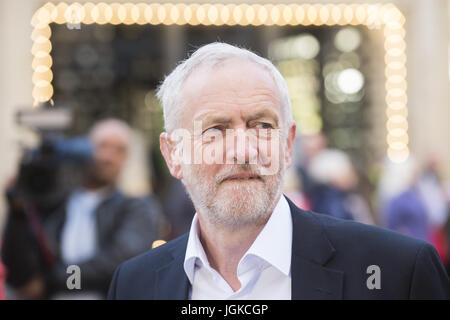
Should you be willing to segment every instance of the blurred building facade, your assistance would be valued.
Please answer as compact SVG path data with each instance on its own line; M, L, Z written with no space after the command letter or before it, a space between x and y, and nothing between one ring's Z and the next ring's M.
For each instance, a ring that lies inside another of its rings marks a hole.
M294 67L311 72L311 78L302 78L307 88L300 88L301 95L296 97L300 106L310 105L310 113L297 111L299 119L303 116L310 120L300 127L307 134L319 129L328 133L333 146L341 147L361 160L358 164L364 171L366 165L375 160L382 161L388 148L386 137L386 95L384 67L384 46L381 29L356 28L363 36L364 45L359 49L358 68L353 68L354 55L351 48L341 48L341 53L326 44L333 44L337 31L329 32L330 25L296 29L292 27L267 27L257 30L232 27L222 32L219 40L215 32L208 32L208 28L193 28L157 26L136 31L136 27L124 25L116 26L113 39L111 29L91 26L80 26L89 30L87 38L67 39L68 32L77 33L63 25L57 25L52 28L54 81L54 99L56 104L76 96L80 104L97 106L97 108L79 108L73 133L83 132L98 116L111 115L123 118L146 136L148 148L157 151L157 136L162 127L162 119L151 90L166 73L195 46L201 44L198 39L205 41L228 40L244 45L272 58L288 79ZM408 143L411 154L420 159L425 159L433 152L442 158L444 177L450 180L450 145L446 142L450 138L449 53L449 8L446 0L381 1L395 4L405 16L407 71ZM21 143L32 144L37 139L30 131L17 125L15 119L16 110L33 107L32 30L30 22L34 14L46 1L36 0L0 1L0 68L0 147L3 154L0 169L0 186L4 186L14 173L21 154ZM333 101L333 83L332 73L325 73L333 69L333 65L346 51L348 73L339 75L358 79L360 75L351 70L359 69L365 83L363 99L358 97L362 87L341 87L354 101ZM94 92L72 91L78 80L73 77L73 72L83 72L83 63L88 70L95 62L95 56L83 42L94 42L102 57L102 65L90 88L96 87ZM283 54L283 43L293 40L313 51L317 41L322 46L319 53L310 52L311 57L302 57L296 65L286 64L293 58ZM125 69L115 69L114 59L130 60L139 48L132 45L150 36L154 45L149 47L154 63L139 56L141 64L121 64ZM157 158L153 159L154 180L161 180L163 164ZM310 4L322 3L339 4L340 0L318 1L310 0ZM70 57L81 62L79 69L73 70ZM5 201L0 200L0 221L3 221ZM121 101L113 95L108 96L111 91L130 99ZM264 4L257 1L234 1L231 3ZM70 51L74 42L80 45L77 52ZM342 123L335 119L346 121L347 131L342 130ZM128 80L129 69L134 74L133 82ZM286 1L272 1L269 3L294 3ZM211 3L228 3L228 1L211 1ZM315 86L315 78L323 80ZM380 3L380 1L363 1L366 3ZM304 38L295 38L295 34L301 34ZM321 110L319 115L314 115L314 110ZM115 57L108 56L115 49ZM143 70L152 70L150 76ZM158 191L158 186L153 186L153 191ZM131 52L122 49L129 47ZM347 113L348 109L357 111Z

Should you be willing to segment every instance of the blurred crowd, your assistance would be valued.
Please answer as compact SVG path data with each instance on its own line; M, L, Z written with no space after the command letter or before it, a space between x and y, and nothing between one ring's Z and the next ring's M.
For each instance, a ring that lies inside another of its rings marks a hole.
M119 181L132 147L131 130L126 123L116 119L106 119L95 123L84 140L61 141L49 138L38 148L24 155L16 177L12 179L6 190L8 205L6 224L2 235L0 273L0 299L105 299L110 280L116 267L125 260L151 249L156 240L170 240L188 231L195 210L181 182L172 178L164 197L154 195L151 191L139 196L131 196L121 190ZM330 148L323 134L298 137L295 160L287 175L284 193L300 208L372 225L382 226L429 242L435 246L445 265L450 269L449 250L450 226L448 215L450 208L450 194L439 174L439 158L433 155L423 164L411 157L405 163L395 164L388 161L380 165L379 173L369 197L361 192L361 178L350 156L340 150ZM82 290L67 291L68 265L78 265L81 271ZM140 172L128 175L130 185L138 184ZM62 170L58 164L65 161L69 164Z
M348 219L367 224L381 226L431 243L437 250L449 273L450 269L449 251L450 245L450 221L448 217L450 210L450 189L448 183L441 178L440 158L435 154L431 154L422 163L411 156L405 161L401 163L393 163L387 159L378 167L376 176L371 183L373 191L368 196L363 194L360 179L361 173L357 172L349 155L342 151L328 147L326 137L322 134L300 137L298 165L290 170L285 192L299 207L317 212L331 215L338 218Z

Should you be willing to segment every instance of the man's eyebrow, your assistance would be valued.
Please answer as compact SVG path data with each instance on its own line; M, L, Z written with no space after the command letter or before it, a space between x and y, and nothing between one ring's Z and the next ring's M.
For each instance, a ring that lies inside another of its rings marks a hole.
M262 118L268 117L274 119L277 125L278 123L278 117L276 113L270 110L266 109L264 110L258 111L255 113L249 115L247 119L247 121L251 121Z
M201 115L195 118L194 120L197 121L201 121L203 127L212 123L219 123L224 124L229 123L232 121L230 117L225 116L221 115L214 115L204 114L206 115Z

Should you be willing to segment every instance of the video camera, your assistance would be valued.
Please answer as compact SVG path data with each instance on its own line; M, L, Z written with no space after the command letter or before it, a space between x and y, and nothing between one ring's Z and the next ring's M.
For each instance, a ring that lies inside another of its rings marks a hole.
M62 132L72 124L72 114L69 108L59 108L50 107L33 110L22 111L17 114L17 122L39 133L41 140L38 147L25 149L19 166L19 170L15 185L7 193L8 199L17 198L33 203L37 208L48 209L64 194L80 184L84 170L91 162L93 157L93 148L86 137L65 137Z

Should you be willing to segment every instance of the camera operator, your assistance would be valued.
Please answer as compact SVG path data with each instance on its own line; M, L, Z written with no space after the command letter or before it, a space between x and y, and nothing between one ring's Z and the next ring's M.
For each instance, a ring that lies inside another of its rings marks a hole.
M8 271L7 283L16 290L17 298L36 299L101 299L105 297L114 270L124 260L150 249L152 243L157 237L160 215L159 208L150 198L140 199L127 197L116 188L116 182L127 158L127 151L130 141L129 127L124 122L114 119L107 119L96 123L89 133L89 139L93 147L93 159L85 169L81 186L66 193L62 190L56 190L55 194L63 193L44 205L45 213L42 206L27 207L10 200L10 213L5 231L2 255L4 263ZM77 265L80 269L80 279L81 289L69 289L67 283L69 265Z

